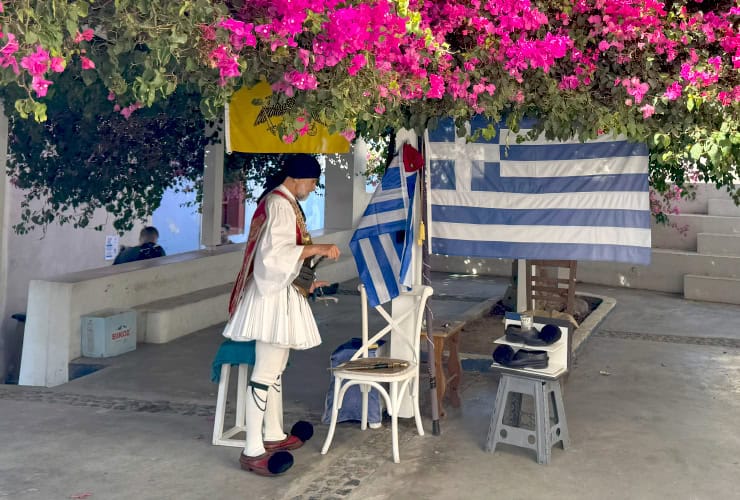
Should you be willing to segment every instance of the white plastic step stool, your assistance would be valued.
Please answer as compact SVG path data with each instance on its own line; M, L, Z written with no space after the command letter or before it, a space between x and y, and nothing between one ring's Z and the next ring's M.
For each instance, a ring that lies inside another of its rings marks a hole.
M499 384L487 440L486 451L493 453L498 443L504 443L534 450L537 455L537 461L541 464L549 464L552 446L558 442L562 444L563 449L567 449L570 443L561 389L560 379L551 380L530 376L525 376L503 373ZM531 395L534 400L535 416L535 429L531 430L521 427L521 403L522 395ZM512 417L511 425L504 423L504 418L507 413L507 402L511 396L511 411Z
M224 431L225 417L231 367L230 363L224 363L221 368L213 432L212 445L239 447L244 447L246 443L246 428L245 422L246 406L246 391L247 387L249 364L238 364L238 375L236 393L236 413L234 426ZM244 439L237 439L233 437L243 431L245 435Z

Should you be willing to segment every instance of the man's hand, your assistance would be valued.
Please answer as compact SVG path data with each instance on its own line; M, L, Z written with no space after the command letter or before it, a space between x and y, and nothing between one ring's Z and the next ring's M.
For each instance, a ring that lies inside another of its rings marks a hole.
M311 286L308 293L312 293L318 288L328 286L331 284L327 281L314 281Z
M300 256L300 260L304 260L307 258L317 256L323 256L335 260L339 258L340 252L337 246L333 244L312 244L310 245L305 245Z
M334 260L338 259L340 255L340 252L337 246L333 244L318 244L315 246L319 247L317 255L321 255Z

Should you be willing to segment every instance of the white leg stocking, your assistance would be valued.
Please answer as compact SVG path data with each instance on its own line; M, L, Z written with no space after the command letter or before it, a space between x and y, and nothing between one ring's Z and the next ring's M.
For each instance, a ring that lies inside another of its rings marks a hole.
M282 432L282 393L277 391L275 386L280 383L280 377L287 363L289 349L257 341L255 348L256 360L247 392L246 419L246 446L243 454L250 456L258 456L265 453L263 442L263 422L266 426L265 431L267 436L280 435L276 440L280 440L286 436ZM277 386L282 391L282 387Z

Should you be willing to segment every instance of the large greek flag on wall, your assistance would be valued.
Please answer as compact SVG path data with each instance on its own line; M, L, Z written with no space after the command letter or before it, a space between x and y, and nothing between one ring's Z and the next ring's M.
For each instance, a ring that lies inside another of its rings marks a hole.
M402 166L400 153L393 160L387 169L360 221L358 226L350 241L349 246L355 260L361 282L365 285L369 303L373 307L386 302L400 295L400 286L412 286L412 275L411 268L413 237L412 214L417 173L406 174Z
M648 184L648 153L646 145L605 137L585 143L577 141L549 141L541 137L534 141L516 143L516 136L528 133L528 128L515 133L501 126L491 141L483 139L470 143L456 137L454 123L444 120L436 130L428 132L427 153L430 167L431 243L433 253L462 256L561 260L595 260L650 264L651 238ZM483 120L472 120L472 132L487 125Z

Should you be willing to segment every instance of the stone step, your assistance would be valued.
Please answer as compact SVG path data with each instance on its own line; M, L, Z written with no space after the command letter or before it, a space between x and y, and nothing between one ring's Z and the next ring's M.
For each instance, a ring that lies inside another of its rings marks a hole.
M653 248L651 264L647 266L642 266L631 264L578 261L578 281L613 286L622 286L673 293L684 293L684 275L688 274L704 276L713 276L731 278L740 278L740 257L728 256L705 255L694 252Z
M728 217L736 217L740 218L740 206L736 205L732 199L710 199L707 201L708 205L708 215Z
M691 184L690 190L696 195L690 198L683 198L674 202L674 205L681 214L708 214L708 200L713 199L718 199L729 200L729 195L725 188L717 189L713 184L699 183ZM736 184L733 188L737 189L740 185Z
M685 228L685 232L680 232L675 228L661 224L653 223L652 228L652 248L657 249L667 249L691 251L696 251L698 246L697 237L699 233L723 234L728 235L740 235L740 217L735 217L695 214L679 214L670 216L670 222L675 224L680 228Z
M684 275L684 298L709 302L714 302L736 304L740 305L740 278L733 278L709 276L691 275Z
M697 238L697 253L707 255L731 256L740 257L740 235L704 233L698 233Z

